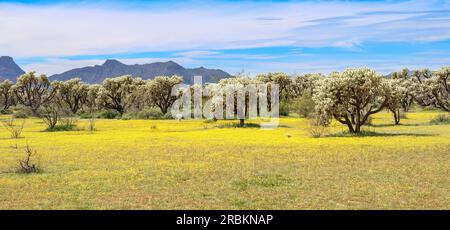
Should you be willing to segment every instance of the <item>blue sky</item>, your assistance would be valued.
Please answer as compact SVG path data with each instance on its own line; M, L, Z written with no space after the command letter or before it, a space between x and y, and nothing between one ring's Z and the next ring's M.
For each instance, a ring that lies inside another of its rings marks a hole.
M117 59L128 64L138 64L172 60L186 67L198 67L219 68L232 73L243 71L253 75L262 72L279 71L290 73L328 72L353 67L367 66L385 74L403 68L438 68L450 64L450 1L355 1L163 1L145 1L139 0L117 1L61 1L38 0L0 1L0 55L12 56L26 71L35 70L41 73L54 74L73 68L101 64L107 59Z

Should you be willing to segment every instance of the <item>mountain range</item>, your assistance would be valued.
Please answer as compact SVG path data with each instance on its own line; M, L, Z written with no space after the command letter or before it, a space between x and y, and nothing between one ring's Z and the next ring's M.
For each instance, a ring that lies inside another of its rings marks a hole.
M60 74L56 74L49 77L52 80L64 81L77 77L88 83L101 83L104 79L126 75L130 75L134 77L140 77L144 79L152 79L157 76L170 76L175 75L182 76L185 84L191 84L193 81L193 76L203 76L203 82L208 82L212 83L217 82L221 79L230 77L231 75L224 71L219 69L208 69L203 67L195 68L186 68L172 61L164 62L159 62L148 64L143 64L127 65L115 60L107 60L101 65L97 65L69 70ZM0 59L0 80L8 79L14 81L15 81L17 77L25 73L14 61L11 57L2 56Z
M10 80L15 81L17 77L25 73L14 61L13 58L6 56L1 56L0 59L0 81L6 80Z

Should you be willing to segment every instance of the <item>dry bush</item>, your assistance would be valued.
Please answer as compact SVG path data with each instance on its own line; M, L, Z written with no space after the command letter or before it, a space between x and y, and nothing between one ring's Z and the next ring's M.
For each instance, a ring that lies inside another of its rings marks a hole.
M400 118L403 119L408 119L407 114L403 112L403 113L400 114Z
M12 117L8 119L1 122L5 128L10 134L11 138L18 139L16 138L20 138L24 127L25 121L24 119L21 124L17 124L15 119Z
M27 143L27 145L25 149L26 155L24 159L19 159L19 167L17 170L18 173L24 173L28 174L33 173L38 173L42 171L36 160L37 156L37 151L33 150Z
M89 122L88 125L88 129L90 132L94 132L96 130L95 125L96 127L96 119L93 115L88 121Z
M60 124L64 126L69 126L76 127L76 126L78 122L78 118L74 117L70 117L69 116L65 117L62 117L60 120Z
M77 125L78 121L78 119L72 111L72 110L65 107L59 103L54 104L55 111L56 109L60 116L60 117L57 125L55 125L60 127L54 127L58 130L65 131L70 131L74 129Z
M309 120L309 121L307 129L311 137L317 138L325 136L327 133L328 135L328 126L322 120L316 117L314 118Z
M47 129L54 129L57 124L59 119L60 119L60 112L57 107L52 105L47 105L49 106L45 106L40 112L40 115L43 120L47 126Z

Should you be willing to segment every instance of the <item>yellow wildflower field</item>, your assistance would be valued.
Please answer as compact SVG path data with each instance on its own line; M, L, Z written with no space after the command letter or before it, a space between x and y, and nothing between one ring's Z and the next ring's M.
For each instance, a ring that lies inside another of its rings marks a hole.
M430 125L429 120L440 113L434 112L408 113L401 126L393 126L391 114L383 112L374 116L373 125L364 128L373 135L359 136L331 135L320 138L309 137L307 120L299 118L280 118L280 128L269 130L254 128L224 128L219 125L233 121L220 121L213 123L197 120L97 120L95 132L86 131L88 120L79 120L77 131L59 132L44 132L45 124L39 119L26 119L23 138L13 140L4 128L0 128L0 209L450 209L450 125ZM24 147L28 144L37 152L39 165L43 168L43 172L36 174L11 173L10 169L18 166L18 159L25 157ZM329 133L341 133L346 127L333 123Z

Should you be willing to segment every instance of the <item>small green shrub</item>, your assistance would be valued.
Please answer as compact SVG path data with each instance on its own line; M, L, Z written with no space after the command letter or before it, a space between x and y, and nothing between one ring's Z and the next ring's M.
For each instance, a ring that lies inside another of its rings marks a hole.
M160 110L161 109L156 108L152 107L154 108L150 108L144 109L138 112L136 116L139 119L149 119L154 120L163 119L164 115Z
M53 127L49 127L44 131L51 132L55 132L68 131L72 131L76 130L76 125L59 124Z
M165 114L164 114L162 118L162 119L166 120L170 120L173 119L173 118L170 112L169 112Z
M13 115L15 118L19 118L24 119L33 116L33 114L30 108L28 107L20 106L16 106L13 111Z
M423 111L439 111L439 109L432 106L420 106L422 112Z
M441 114L437 116L432 119L431 118L430 124L436 125L443 124L450 124L450 115L442 114Z
M12 111L8 109L4 109L0 111L0 114L9 115L9 114L13 114L13 111Z
M243 127L238 123L240 122L229 122L231 123L226 123L220 124L216 127L219 128L259 128L261 127L260 124L254 123L248 123L246 122Z
M24 119L28 118L28 115L25 113L21 112L17 112L13 115L15 118Z
M79 113L78 116L82 119L88 119L92 118L93 115L87 112L81 112L83 113Z
M304 93L303 95L294 102L294 106L295 110L301 118L302 117L306 118L308 117L314 112L315 104L313 100L311 95L308 93Z
M290 112L290 107L289 102L281 102L279 106L279 115L282 116L288 116Z
M110 119L114 119L120 117L120 114L116 111L111 110L108 110L104 111L99 114L99 118Z
M390 135L388 134L379 133L372 131L368 131L364 130L357 133L352 133L348 131L345 131L328 135L326 136L331 137L366 137L375 136Z
M31 115L28 111L20 109L21 110L16 110L18 111L14 112L13 116L16 118L24 119L30 117Z
M120 117L121 120L131 120L136 116L132 113L126 113L121 116Z

